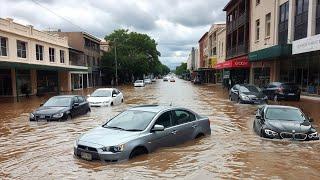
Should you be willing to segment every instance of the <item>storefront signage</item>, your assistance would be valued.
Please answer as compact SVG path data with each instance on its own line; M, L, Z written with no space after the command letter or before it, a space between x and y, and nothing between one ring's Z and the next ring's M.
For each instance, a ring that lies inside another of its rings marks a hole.
M320 34L318 35L313 36L298 40L292 42L292 54L298 54L308 52L320 50Z
M247 56L243 56L243 57L236 58L234 59L228 60L222 63L218 63L215 67L216 69L220 69L237 68L249 68L250 66L250 62L249 64L248 58Z

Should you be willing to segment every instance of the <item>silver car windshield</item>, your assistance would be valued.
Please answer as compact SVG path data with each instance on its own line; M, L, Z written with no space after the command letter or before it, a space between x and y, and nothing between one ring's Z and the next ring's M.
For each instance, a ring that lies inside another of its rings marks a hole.
M113 91L107 90L98 90L94 91L91 95L91 97L111 97L111 92Z
M143 81L141 80L136 80L135 83L143 83Z
M71 105L71 98L69 97L53 97L49 99L43 106L48 107L67 107Z
M297 109L279 108L268 108L266 112L266 118L270 120L280 120L297 121L304 121L306 119L304 115L301 111Z
M103 126L103 127L108 128L112 128L124 130L129 131L143 131L149 125L156 113L143 111L136 111L130 110L121 113L112 119L104 125Z

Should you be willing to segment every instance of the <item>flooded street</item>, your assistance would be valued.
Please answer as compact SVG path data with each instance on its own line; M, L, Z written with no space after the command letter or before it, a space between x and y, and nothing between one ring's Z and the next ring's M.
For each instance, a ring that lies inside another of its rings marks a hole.
M125 98L123 105L111 107L92 108L92 112L84 116L75 118L66 122L29 122L29 113L39 106L46 98L33 97L29 99L23 99L21 103L4 102L0 103L1 112L0 123L0 177L6 179L61 179L65 178L94 179L167 179L171 178L184 179L211 179L216 178L231 179L235 178L298 179L317 179L320 175L320 142L297 142L262 139L255 134L252 127L254 115L258 106L236 104L229 101L227 91L218 85L206 86L195 86L189 82L177 79L175 83L165 82L159 80L155 83L142 88L135 88L131 86L123 86L119 88L124 94ZM73 157L73 145L75 140L80 134L100 125L110 118L129 107L137 105L154 103L187 107L204 116L208 116L211 122L212 135L207 137L174 147L159 149L155 152L132 160L118 163L87 162ZM284 102L284 104L302 107L307 114L314 118L314 125L319 131L320 123L320 103L302 99L301 102Z

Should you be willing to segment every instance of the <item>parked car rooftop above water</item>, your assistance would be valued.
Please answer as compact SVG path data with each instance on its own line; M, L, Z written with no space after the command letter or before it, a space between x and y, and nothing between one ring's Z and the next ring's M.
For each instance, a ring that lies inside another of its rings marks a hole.
M246 103L257 104L266 103L267 99L267 97L261 90L261 89L253 85L245 84L235 84L230 90L229 94L229 98L231 101L235 101L239 103Z
M293 83L274 82L272 82L265 87L264 86L263 91L268 97L268 99L271 99L276 101L279 100L295 100L299 101L300 99L301 90L300 90L298 86Z

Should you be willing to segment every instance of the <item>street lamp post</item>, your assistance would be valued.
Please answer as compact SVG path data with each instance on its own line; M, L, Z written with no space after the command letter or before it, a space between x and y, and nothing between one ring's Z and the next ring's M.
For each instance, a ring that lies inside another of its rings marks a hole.
M115 69L116 67L115 72L115 80L116 82L115 81L117 87L118 85L118 68L117 59L117 55L116 40L118 38L116 38L112 41L114 42L115 54Z

